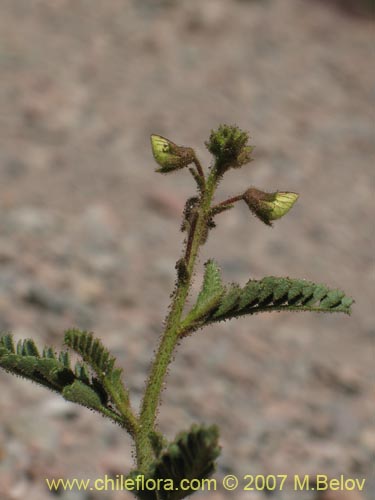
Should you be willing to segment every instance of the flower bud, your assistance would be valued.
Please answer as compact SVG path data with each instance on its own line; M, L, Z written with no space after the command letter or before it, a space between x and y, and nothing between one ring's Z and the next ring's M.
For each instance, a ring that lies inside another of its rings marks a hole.
M236 126L220 125L217 130L212 130L209 140L205 143L207 148L216 160L215 166L220 175L230 168L238 168L251 161L251 153L255 147L247 145L249 137L248 134L240 129Z
M166 173L183 168L193 162L195 157L193 149L188 147L178 146L171 141L159 135L151 135L151 142L153 155L156 161L160 166L160 168L156 170L157 172Z
M267 193L252 187L247 190L243 195L243 199L246 203L253 214L266 224L272 226L271 221L281 218L290 210L297 200L299 196L297 193L291 192L281 192Z
M235 163L234 168L237 168L254 160L251 156L251 155L254 149L254 146L244 146L240 154L238 156L236 164Z

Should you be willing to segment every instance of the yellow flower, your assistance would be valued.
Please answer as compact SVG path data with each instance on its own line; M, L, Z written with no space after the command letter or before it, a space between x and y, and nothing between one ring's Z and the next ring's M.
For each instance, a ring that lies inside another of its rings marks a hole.
M171 141L159 135L152 134L151 137L152 152L156 162L160 165L160 168L156 170L157 172L166 173L185 167L194 161L194 151L190 148L177 145Z
M297 193L291 192L279 192L267 193L252 187L247 190L243 195L243 199L247 204L249 208L254 214L256 216L266 224L271 226L272 225L271 221L276 220L284 216L293 207L299 196Z

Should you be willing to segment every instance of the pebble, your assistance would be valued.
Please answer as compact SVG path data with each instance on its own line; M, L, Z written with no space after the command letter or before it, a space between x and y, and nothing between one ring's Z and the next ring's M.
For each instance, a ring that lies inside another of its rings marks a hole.
M314 368L315 376L325 384L349 395L358 395L362 389L362 380L359 374L355 370L354 368L342 366L332 367L327 365L317 364Z
M25 302L42 309L48 310L54 313L58 314L62 314L74 304L72 301L71 297L64 296L60 293L42 286L43 285L32 284L25 293L24 298Z

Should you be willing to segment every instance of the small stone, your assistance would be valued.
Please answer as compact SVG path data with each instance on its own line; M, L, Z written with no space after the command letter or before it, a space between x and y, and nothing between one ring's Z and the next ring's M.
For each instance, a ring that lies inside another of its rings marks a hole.
M319 364L314 367L315 374L322 382L328 386L332 387L350 395L356 395L360 393L362 389L362 382L360 376L350 366L342 367L336 367L326 366Z
M62 314L68 308L72 305L70 299L55 291L38 284L32 284L26 291L24 297L25 302L38 307L42 309L48 310L57 314Z
M334 430L334 423L331 417L324 414L314 415L314 416L310 425L310 434L315 437L322 438L326 438L331 435Z

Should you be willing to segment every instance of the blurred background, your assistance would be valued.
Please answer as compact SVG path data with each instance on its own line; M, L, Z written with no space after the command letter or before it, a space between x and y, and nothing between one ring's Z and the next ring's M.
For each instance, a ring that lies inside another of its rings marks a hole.
M174 262L180 257L183 237L179 227L185 199L195 193L190 173L182 171L166 176L156 174L148 135L156 132L182 145L193 146L204 165L211 161L203 143L219 123L235 124L250 132L256 160L241 170L228 172L216 200L240 193L252 184L263 190L291 190L301 194L294 210L270 229L251 216L244 204L222 215L202 252L193 289L199 288L204 260L212 256L220 263L225 281L244 284L248 279L276 275L305 278L341 288L356 300L352 316L274 313L241 319L199 331L181 344L171 367L159 414L160 427L170 438L196 421L220 425L222 450L216 476L255 474L318 474L367 478L367 493L347 498L375 499L373 456L375 451L374 378L373 252L374 166L374 26L370 19L370 1L273 0L154 0L1 0L0 25L0 331L12 331L16 338L31 337L60 350L64 330L74 326L95 331L123 365L134 405L139 405L149 362L158 341L175 278ZM44 478L90 478L127 473L132 466L132 443L121 429L85 409L66 402L41 387L0 372L0 490L2 500L47 500L55 497L46 488ZM58 492L62 500L131 499L127 492ZM289 483L272 497L278 500L308 500L328 498L312 492L293 492ZM193 498L265 499L265 492L199 493Z

